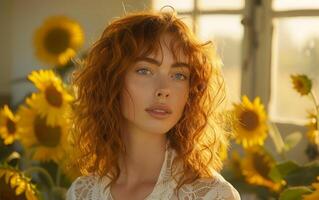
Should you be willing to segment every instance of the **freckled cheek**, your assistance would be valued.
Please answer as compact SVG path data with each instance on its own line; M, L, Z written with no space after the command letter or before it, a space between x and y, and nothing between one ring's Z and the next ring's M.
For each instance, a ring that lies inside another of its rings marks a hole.
M176 87L172 92L172 96L174 100L174 106L181 112L182 112L187 101L188 100L189 92L188 86L179 86L181 87Z
M132 94L133 95L137 97L147 97L145 96L149 95L150 91L152 91L154 87L154 83L151 81L147 81L139 79L134 79L136 80L132 80L131 83L128 84L128 86Z
M144 108L151 99L152 98L150 92L152 89L153 88L152 83L143 81L139 79L127 79L126 86L127 89L129 93L129 96L127 95L129 99L129 107L132 109L133 106L137 109L140 107ZM132 103L131 101L135 102L134 103L134 105Z

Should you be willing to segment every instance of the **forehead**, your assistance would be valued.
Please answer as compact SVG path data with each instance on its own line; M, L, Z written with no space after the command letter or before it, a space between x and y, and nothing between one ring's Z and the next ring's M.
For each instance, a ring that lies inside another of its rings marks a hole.
M161 37L160 37L159 41L155 41L149 45L145 45L139 56L140 57L148 57L160 60L161 62L163 58L167 59L171 59L175 61L179 61L187 63L188 61L188 56L183 52L185 52L183 48L183 42L175 38L169 34L166 34Z

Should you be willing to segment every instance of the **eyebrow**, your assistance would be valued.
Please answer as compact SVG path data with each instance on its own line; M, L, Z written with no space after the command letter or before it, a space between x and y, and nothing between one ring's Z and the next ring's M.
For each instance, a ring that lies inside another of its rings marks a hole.
M146 57L139 57L135 60L137 61L135 62L144 61L154 64L158 66L160 66L161 63L157 60L152 58ZM184 62L176 62L172 64L171 67L174 68L179 67L183 67L190 68L190 65Z

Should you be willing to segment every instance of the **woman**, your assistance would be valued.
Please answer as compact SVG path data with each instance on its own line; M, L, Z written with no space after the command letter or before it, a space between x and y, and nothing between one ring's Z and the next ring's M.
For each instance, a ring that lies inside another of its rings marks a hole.
M213 47L211 42L203 44L198 41L187 27L174 13L158 12L141 12L127 15L114 21L106 27L100 39L95 43L82 67L74 75L73 83L76 89L76 96L74 122L75 126L73 130L78 157L75 161L80 168L83 175L74 181L67 194L67 200L112 200L199 199L240 200L238 192L217 172L221 170L220 148L227 148L227 136L223 128L222 103L225 96L224 82L220 70L221 63Z

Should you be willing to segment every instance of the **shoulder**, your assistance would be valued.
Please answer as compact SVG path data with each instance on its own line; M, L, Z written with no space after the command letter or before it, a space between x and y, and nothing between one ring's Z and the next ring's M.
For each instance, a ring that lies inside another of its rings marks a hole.
M239 194L237 190L227 181L222 177L223 176L216 172L212 174L214 174L214 178L199 179L190 184L184 185L181 189L181 195L185 197L186 196L192 199L214 200L239 200L241 199Z
M87 200L91 199L93 200L98 199L98 195L97 197L98 191L96 191L96 189L98 187L94 187L98 184L98 177L93 175L90 175L86 176L81 176L76 179L71 185L67 192L66 196L66 200Z
M214 174L214 178L211 182L212 188L207 194L204 199L212 199L231 200L239 200L241 199L239 194L237 190L226 180L224 178L222 175L216 172L212 174Z

